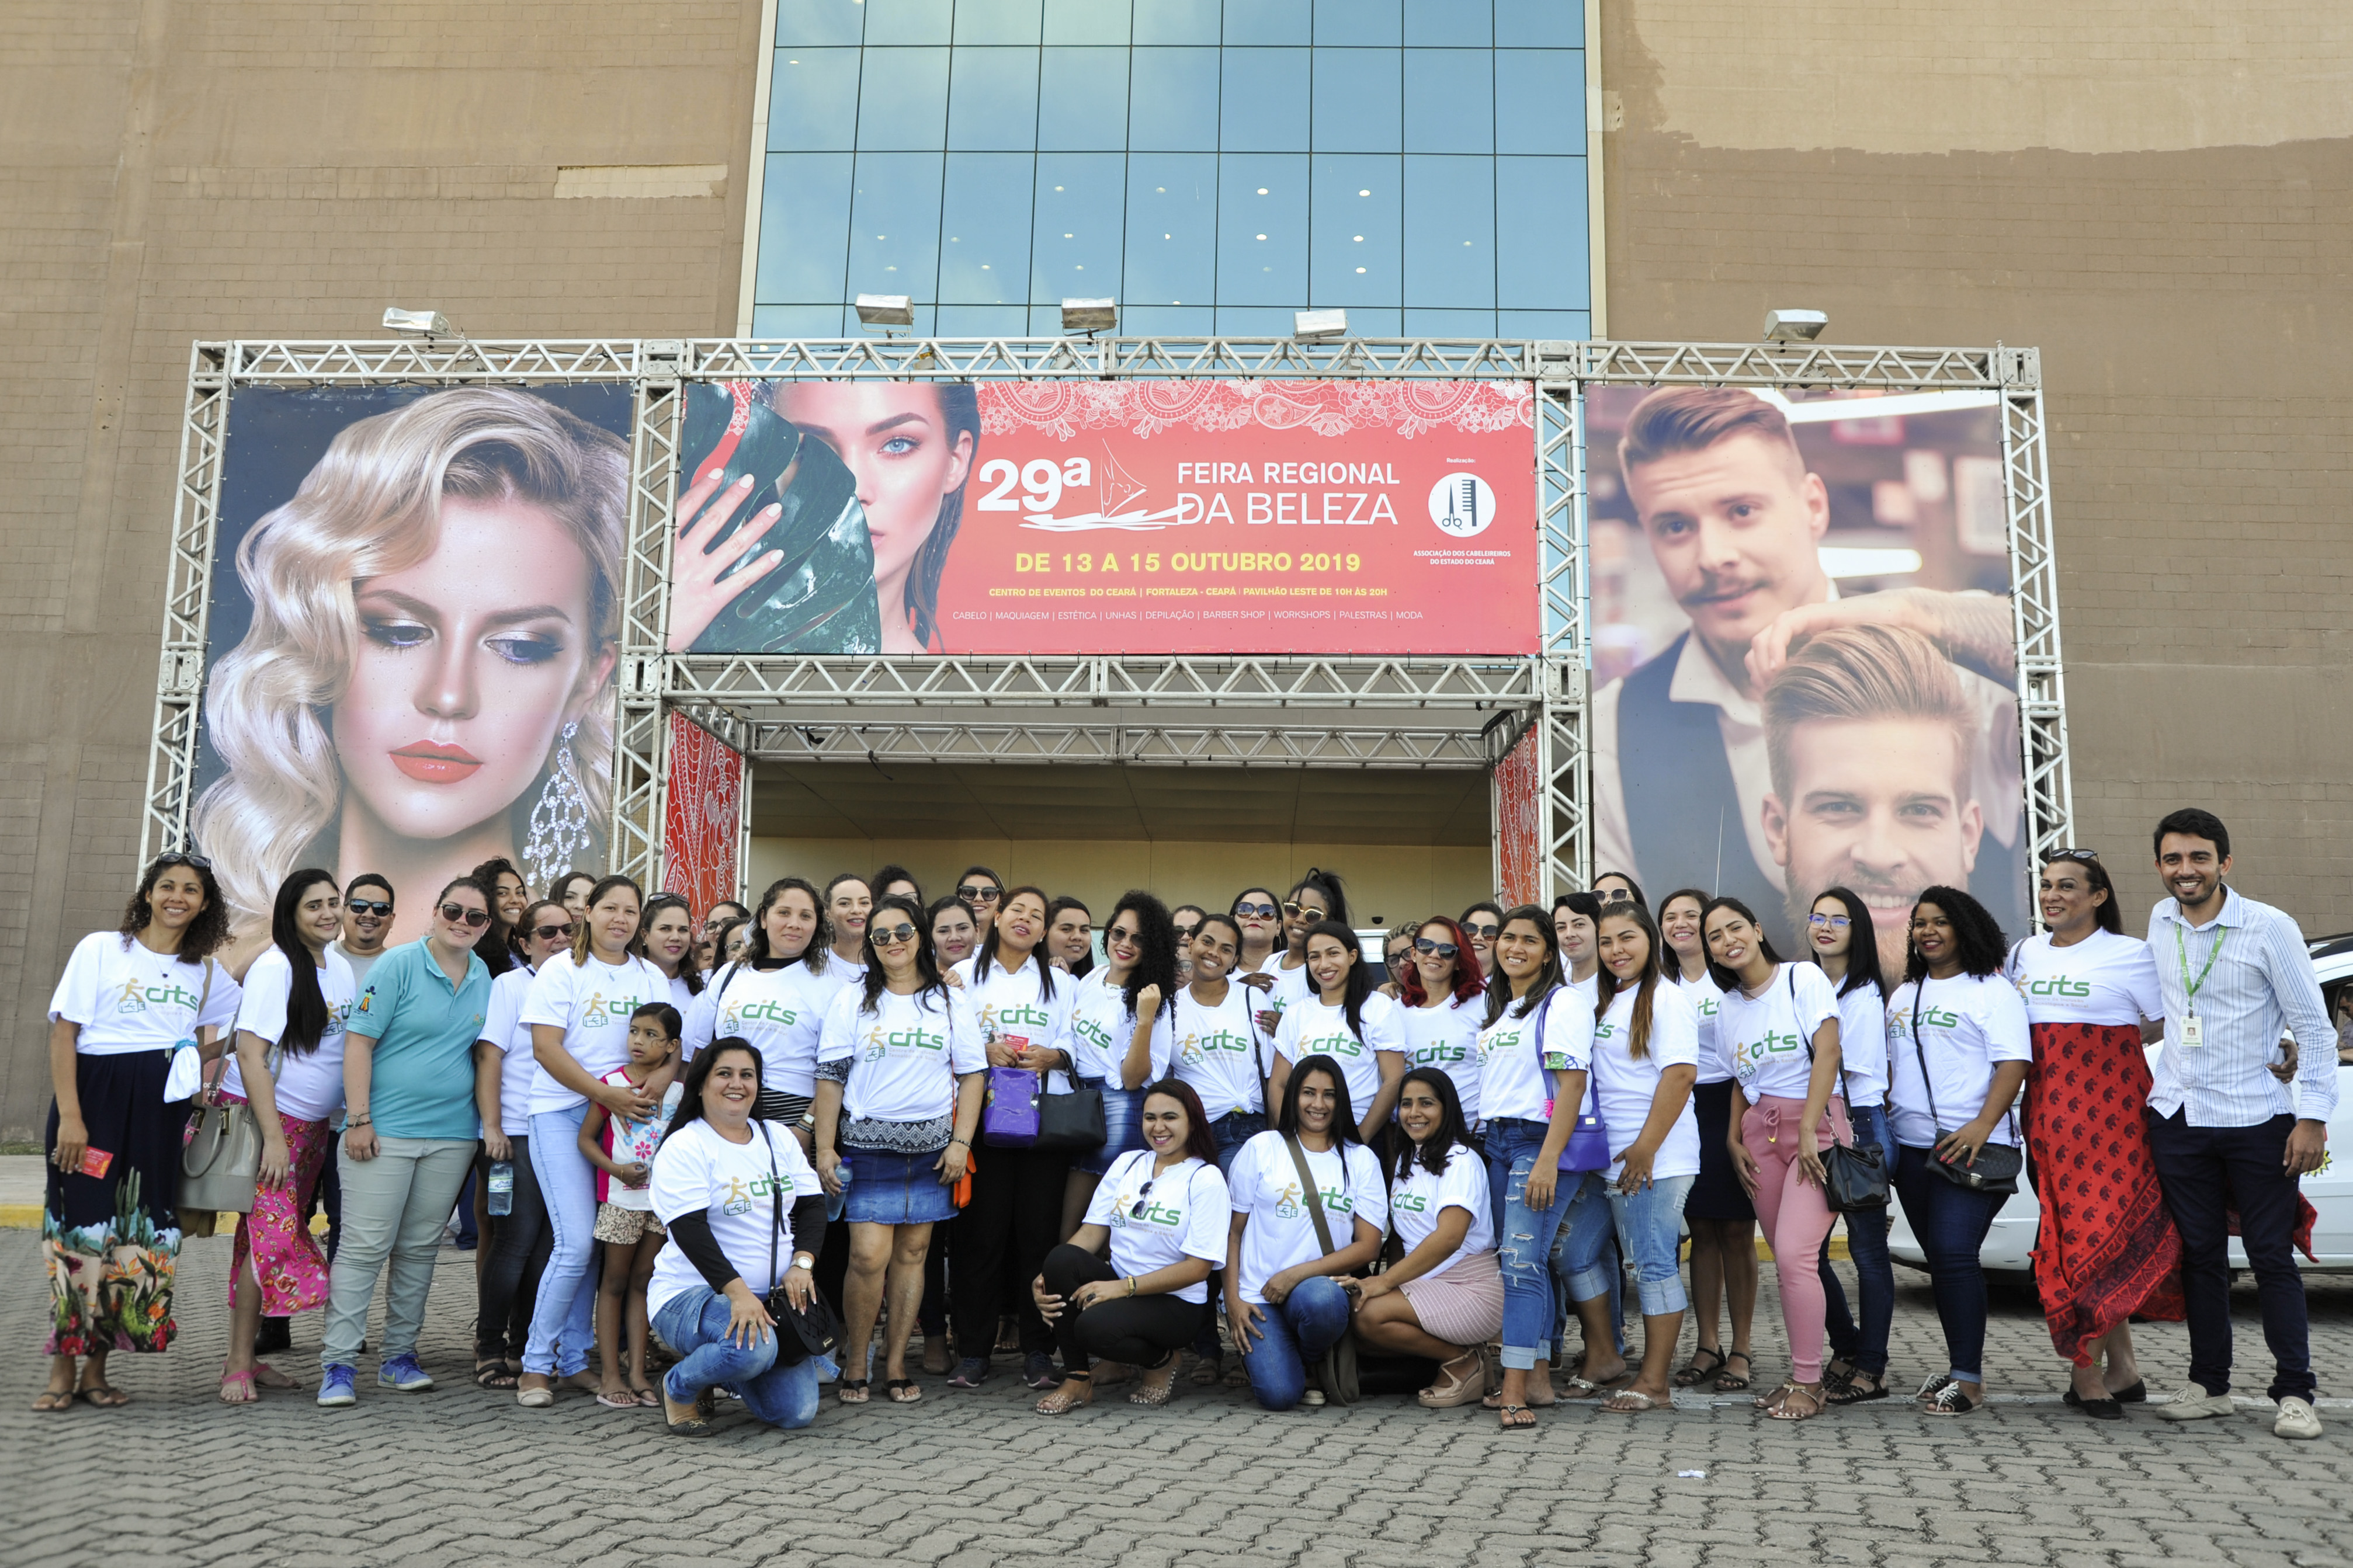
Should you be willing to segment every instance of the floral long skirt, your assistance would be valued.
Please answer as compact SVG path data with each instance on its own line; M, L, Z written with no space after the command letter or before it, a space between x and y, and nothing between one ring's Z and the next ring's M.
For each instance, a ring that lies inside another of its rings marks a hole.
M90 1148L113 1156L104 1176L61 1173L49 1163L42 1239L53 1299L52 1328L44 1348L47 1353L81 1355L121 1351L163 1352L176 1334L171 1300L181 1236L175 1211L181 1150L193 1101L163 1100L171 1052L161 1050L77 1057L77 1086ZM46 1149L54 1155L59 1116L53 1100L47 1124Z
M331 1291L328 1260L306 1222L319 1178L333 1141L329 1118L311 1121L281 1120L289 1152L289 1175L283 1187L257 1183L253 1211L237 1218L229 1287L231 1304L249 1256L260 1291L262 1314L282 1318L325 1304ZM222 1103L244 1103L237 1096L222 1093Z

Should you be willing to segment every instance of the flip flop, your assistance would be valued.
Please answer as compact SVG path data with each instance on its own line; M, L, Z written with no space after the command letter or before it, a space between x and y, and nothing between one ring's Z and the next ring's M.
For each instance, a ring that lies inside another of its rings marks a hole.
M224 1371L219 1386L218 1402L227 1405L241 1405L258 1403L259 1395L255 1390L252 1372L234 1373ZM237 1396L232 1397L232 1391L237 1391Z
M117 1408L131 1403L131 1395L117 1387L103 1383L76 1389L74 1396L97 1408Z
M1662 1402L1630 1387L1618 1390L1599 1407L1608 1412L1622 1414L1643 1414L1662 1407Z
M913 1378L888 1379L885 1384L891 1403L901 1405L910 1405L920 1402L922 1395L921 1386Z
M1534 1431L1537 1425L1536 1419L1530 1406L1519 1405L1503 1405L1498 1407L1501 1427L1504 1431Z
M606 1408L636 1410L640 1407L634 1393L625 1390L622 1394L615 1394L600 1391L596 1396L596 1402Z
M35 1397L30 1408L35 1413L57 1413L71 1409L75 1402L75 1394L70 1391L44 1390Z
M633 1389L636 1403L639 1407L657 1408L661 1405L660 1395L651 1387Z
M870 1378L842 1379L837 1387L836 1396L839 1403L847 1405L863 1405L869 1403Z

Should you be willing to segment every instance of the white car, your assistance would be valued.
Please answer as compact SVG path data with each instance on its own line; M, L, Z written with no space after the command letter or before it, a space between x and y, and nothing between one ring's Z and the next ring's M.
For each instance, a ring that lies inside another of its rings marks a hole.
M2296 1254L2299 1268L2311 1272L2353 1272L2353 1068L2340 1055L2337 1067L2338 1103L2329 1127L2328 1153L2319 1169L2304 1176L2301 1187L2318 1215L2313 1237L2317 1262ZM2030 1273L2040 1217L2040 1206L2031 1189L2022 1184L2021 1191L2008 1199L1995 1219L1979 1255L1987 1270ZM2336 1019L2340 996L2353 983L2353 932L2311 941L2308 947L2321 984L2327 1016ZM1925 1269L1926 1259L1896 1201L1892 1198L1889 1245L1892 1257L1898 1262ZM2234 1237L2229 1251L2232 1268L2247 1267L2243 1246ZM2152 1046L2151 1062L2161 1046ZM2297 1090L2290 1085L2292 1103ZM2348 1163L2337 1163L2341 1152Z

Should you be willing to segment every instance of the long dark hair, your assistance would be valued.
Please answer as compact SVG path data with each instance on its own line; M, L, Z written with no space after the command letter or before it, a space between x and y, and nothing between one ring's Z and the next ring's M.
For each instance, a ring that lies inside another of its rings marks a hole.
M887 898L872 907L860 942L866 966L863 981L863 1000L860 1012L875 1013L887 979L874 945L874 933L880 914L886 909L902 911L915 929L913 942L919 984L918 999L935 990L944 996L946 987L936 960L923 912L903 895Z
M271 932L273 945L289 962L291 976L280 1047L286 1053L301 1057L315 1050L330 1019L330 1011L319 982L316 963L297 923L303 896L311 887L323 883L341 896L333 872L309 867L290 873L280 885L273 905Z
M1638 1061L1647 1057L1656 991L1662 978L1662 955L1665 945L1648 910L1638 902L1617 901L1606 906L1601 921L1631 920L1644 934L1648 948L1647 958L1634 984L1636 992L1630 1022L1628 1049L1630 1058ZM1598 965L1595 1016L1597 1023L1607 1014L1617 994L1625 985L1604 963ZM1598 947L1599 921L1595 935Z
M1138 1102L1140 1107L1156 1095L1176 1100L1185 1110L1187 1121L1187 1134L1184 1146L1185 1154L1213 1167L1219 1163L1219 1150L1203 1107L1194 1089L1183 1080L1172 1076L1146 1087Z
M970 434L974 443L973 460L966 465L965 483L943 498L934 524L915 554L904 594L912 615L912 632L917 643L928 651L935 636L938 595L948 555L959 529L965 494L977 466L977 449L981 432L976 387L969 383L934 383L949 447L953 448L961 436Z
M2109 875L2095 856L2085 853L2060 853L2045 859L2043 869L2063 863L2081 868L2091 889L2106 894L2105 899L2094 907L2094 917L2099 928L2112 934L2124 934L2117 896Z
M1349 1031L1362 1042L1362 1013L1373 987L1355 931L1338 920L1324 920L1311 926L1302 936L1300 952L1303 961L1311 941L1320 936L1338 941L1352 960L1344 983L1342 1007ZM1320 1002L1321 993L1310 973L1310 988Z
M1841 998L1867 984L1873 986L1883 999L1889 989L1883 977L1873 921L1868 907L1860 895L1841 885L1826 889L1814 900L1835 899L1843 908L1849 920L1850 943L1845 974L1836 992ZM1808 953L1819 965L1820 958L1809 940Z
M680 1100L669 1126L673 1132L694 1121L705 1120L704 1090L714 1062L722 1053L733 1050L746 1053L754 1063L756 1088L765 1086L765 1068L760 1052L751 1042L742 1037L732 1036L716 1038L696 1054L685 1069Z
M1329 1131L1336 1148L1362 1141L1352 1110L1352 1100L1345 1075L1337 1061L1328 1055L1320 1053L1306 1057L1295 1065L1286 1082L1275 1129L1286 1138L1295 1138L1300 1131L1298 1102L1304 1080L1310 1073L1322 1072L1329 1077L1338 1101Z
M786 891L797 889L807 895L817 916L810 942L800 957L814 974L823 973L826 953L834 939L824 900L813 883L800 877L791 876L777 879L767 887L752 918L754 929L746 942L746 958L754 961L781 957L770 950L765 923L766 915Z
M640 951L640 941L645 926L644 911L645 900L642 889L633 879L620 875L608 875L594 882L582 913L575 921L572 953L575 965L586 965L595 949L591 931L593 910L608 892L617 888L626 887L640 900L640 912L637 928L625 949L625 954L635 955ZM567 879L559 879L556 885L560 900L560 892Z
M1417 1160L1432 1174L1442 1174L1449 1162L1449 1152L1456 1144L1469 1145L1469 1131L1455 1086L1445 1072L1434 1067L1409 1068L1399 1082L1400 1098L1406 1086L1419 1081L1430 1087L1442 1107L1439 1130L1418 1146L1399 1130L1390 1143L1390 1169L1385 1173L1391 1184L1405 1178Z
M1753 911L1740 900L1727 896L1718 896L1709 900L1702 910L1702 936L1704 951L1707 952L1708 973L1718 988L1728 994L1741 989L1743 984L1733 971L1717 962L1706 943L1705 932L1708 918L1718 910L1729 910L1758 929L1757 943L1760 953L1768 963L1778 965L1783 962L1766 934Z
M174 866L185 866L197 873L205 904L183 931L176 955L182 962L201 963L223 946L229 938L228 915L217 881L209 863L187 852L169 849L156 857L143 871L139 885L126 905L118 931L127 951L130 942L153 921L152 891L164 871Z
M687 915L691 932L693 925L691 906L682 895L661 891L644 904L633 950L652 963L646 946L650 929L658 914L675 908ZM680 960L679 977L686 983L690 995L699 994L706 982L699 967L694 943L691 939Z
M509 858L497 856L475 866L468 874L489 892L490 923L473 949L494 979L515 964L511 930L501 914L498 890L498 878L502 875L512 877L522 886L528 899L528 882Z
M1926 888L1915 900L1914 913L1924 904L1938 907L1953 926L1963 973L1979 979L2000 973L2007 958L2007 941L1999 923L1978 900L1962 889L1943 886ZM1928 978L1928 966L1909 937L1907 920L1905 984Z
M1326 920L1348 927L1350 921L1343 885L1339 874L1311 866L1290 890L1289 898L1295 901L1302 891L1313 890L1321 893L1326 902Z
M1240 904L1253 893L1262 894L1275 907L1274 930L1271 952L1286 952L1287 942L1281 910L1282 899L1270 888L1253 886L1239 890L1229 902L1227 915L1236 921L1238 962L1241 940L1239 934L1240 931L1237 911Z
M1137 916L1139 959L1123 985L1123 997L1129 1015L1134 1016L1141 991L1147 986L1159 986L1163 1010L1172 1010L1176 991L1176 940L1172 912L1161 900L1145 889L1130 889L1115 904L1105 928L1117 923L1121 914L1132 911Z
M902 866L893 863L889 863L879 868L868 883L871 891L878 894L895 882L903 880L914 886L916 900L920 903L923 901L922 886L919 880Z
M1505 914L1499 923L1497 942L1504 929L1517 920L1529 921L1539 934L1546 952L1534 984L1512 1016L1526 1019L1565 980L1560 956L1557 934L1547 910L1532 904L1520 906ZM1511 984L1498 962L1497 980L1486 988L1488 1002L1482 1027L1492 1026L1501 1018L1514 999Z
M549 901L563 903L565 891L575 879L586 879L592 881L592 888L596 881L592 873L577 870L565 870L557 874L550 883L546 897Z
M1013 900L1025 895L1035 896L1042 909L1050 910L1053 901L1041 889L1027 884L1003 890L997 904L996 916L975 953L973 977L976 983L985 980L991 967L1004 967L998 954L999 936L1005 914ZM1053 993L1053 966L1045 954L1046 934L1042 930L1036 943L1030 951L1028 961L1039 966L1041 996L1050 1000ZM1040 922L1050 924L1050 915ZM928 946L928 927L925 928L925 940Z

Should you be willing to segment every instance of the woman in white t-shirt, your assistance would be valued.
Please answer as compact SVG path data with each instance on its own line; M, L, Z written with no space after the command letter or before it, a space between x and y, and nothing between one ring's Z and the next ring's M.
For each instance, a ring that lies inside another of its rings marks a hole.
M1253 994L1231 976L1242 939L1240 924L1231 916L1208 912L1200 918L1189 950L1190 981L1177 991L1171 1011L1176 1077L1191 1085L1202 1101L1215 1142L1220 1172L1228 1172L1243 1144L1265 1130L1265 1086L1271 1047L1258 1027L1251 1003Z
M1261 1034L1271 1038L1279 1021L1279 1009L1273 1008L1271 994L1283 953L1282 901L1270 889L1250 888L1236 895L1228 911L1242 936L1231 973L1235 982L1252 991L1258 1013L1277 1013L1275 1017L1255 1019Z
M1325 921L1348 926L1345 893L1338 876L1312 867L1281 903L1282 943L1255 972L1246 970L1245 983L1261 991L1259 1026L1270 1037L1277 1036L1282 1014L1294 1003L1316 994L1317 984L1307 965L1305 946L1310 931Z
M1369 1143L1383 1136L1405 1067L1405 1044L1398 1003L1373 989L1373 977L1352 929L1338 921L1323 921L1304 934L1305 971L1315 990L1286 1005L1274 1036L1275 1050L1269 1093L1280 1100L1293 1063L1316 1055L1328 1056L1343 1067L1357 1137Z
M552 1240L547 1210L531 1160L529 1102L538 1075L532 1026L521 1022L530 986L542 966L571 949L576 921L559 900L539 900L522 910L513 934L520 963L495 979L477 1046L478 1097L484 1109L483 1148L476 1171L486 1193L502 1182L507 1187L507 1214L489 1214L481 1245L485 1257L478 1279L478 1309L475 1333L475 1380L480 1387L504 1391L517 1386L544 1258Z
M1409 961L1400 978L1400 1032L1406 1043L1406 1068L1434 1068L1451 1078L1466 1125L1475 1132L1480 1121L1478 1036L1485 1009L1484 977L1463 930L1456 922L1439 916L1422 922L1413 930Z
M747 1038L762 1054L764 1072L758 1116L792 1128L807 1151L812 1144L816 1058L826 1008L838 986L828 984L809 965L827 962L818 889L803 879L792 876L771 884L759 901L744 955L717 968L688 1010L681 1044L689 1059L715 1037Z
M1889 1065L1885 1032L1886 999L1874 923L1869 905L1853 889L1831 888L1814 900L1805 931L1809 950L1835 989L1840 1016L1841 1087L1855 1147L1873 1147L1891 1169L1894 1146L1886 1123L1885 1103ZM1870 1402L1887 1397L1887 1352L1894 1301L1893 1265L1887 1248L1888 1212L1882 1207L1852 1212L1843 1216L1858 1285L1859 1323L1826 1250L1819 1269L1826 1303L1825 1324L1832 1358L1825 1370L1825 1394L1831 1405Z
M1898 1153L1892 1176L1907 1220L1926 1258L1950 1367L1926 1381L1915 1396L1929 1415L1961 1415L1977 1410L1985 1400L1982 1363L1988 1293L1979 1257L1984 1238L2009 1194L1965 1186L1931 1165L1968 1168L1989 1143L2016 1145L2020 1139L2011 1112L2032 1057L2026 1008L2016 988L2002 977L2005 943L1997 921L1974 898L1960 889L1934 886L1923 891L1911 912L1905 978L1890 997L1886 1029L1891 1059L1890 1121Z
M294 1388L295 1381L256 1359L255 1344L260 1316L285 1317L325 1304L329 1295L329 1262L306 1224L317 1180L331 1144L332 1117L343 1102L343 1033L356 991L348 963L328 949L341 931L341 892L332 873L310 868L291 874L277 891L272 911L272 944L255 958L245 978L234 1035L236 1048L217 1091L220 1102L248 1104L262 1142L252 1211L238 1216L231 1256L230 1330L219 1397L226 1404L257 1400L256 1387Z
M1171 1396L1181 1351L1210 1319L1207 1279L1226 1251L1229 1197L1198 1097L1182 1080L1164 1079L1145 1091L1141 1110L1142 1148L1120 1155L1093 1191L1081 1227L1048 1255L1031 1286L1032 1301L1056 1332L1064 1366L1060 1383L1035 1405L1040 1414L1058 1415L1092 1401L1092 1357L1144 1369L1141 1383L1129 1403L1148 1406L1165 1405Z
M1389 1217L1403 1257L1383 1273L1338 1281L1354 1300L1356 1328L1362 1339L1384 1351L1440 1362L1437 1382L1418 1393L1418 1402L1429 1409L1455 1407L1481 1399L1486 1383L1481 1348L1502 1331L1504 1299L1485 1169L1474 1149L1451 1075L1437 1066L1409 1067L1399 1087L1398 1138L1388 1157Z
M182 852L167 852L148 865L118 931L92 933L78 943L50 1002L49 1062L55 1096L47 1125L44 1244L53 1300L49 1382L32 1407L44 1413L67 1410L78 1396L99 1407L125 1405L129 1396L105 1380L106 1359L111 1351L163 1352L177 1332L171 1313L171 1284L181 1238L175 1206L182 1146L195 1089L174 1081L174 1058L185 1056L179 1076L219 1053L212 1035L235 1018L239 986L211 956L227 942L227 910L209 863Z
M2054 855L2040 873L2040 907L2046 931L2016 945L2005 971L2023 998L2033 1052L2020 1122L2035 1170L2042 1215L2033 1256L2038 1290L2054 1345L2072 1365L2068 1401L2096 1419L2122 1419L2122 1403L2147 1397L2128 1329L2132 1316L2177 1320L2184 1310L2168 1260L2178 1256L2180 1244L2159 1187L2147 1130L2146 1108L2153 1081L2144 1045L2163 1034L2163 1007L2154 958L2147 943L2125 935L2110 877L2090 850Z
M1102 1147L1072 1157L1065 1188L1060 1230L1067 1236L1082 1224L1096 1186L1114 1159L1143 1147L1140 1116L1145 1086L1168 1076L1174 1066L1175 1044L1170 1009L1163 1001L1177 994L1177 952L1173 920L1166 905L1145 890L1131 890L1121 898L1105 924L1103 964L1074 982L1071 1027L1074 1080L1103 1092L1107 1135Z
M1670 955L1664 965L1694 1005L1701 1052L1692 1100L1700 1140L1700 1171L1685 1203L1684 1222L1690 1235L1691 1294L1696 1331L1694 1353L1673 1380L1679 1387L1704 1386L1716 1392L1745 1392L1750 1385L1753 1322L1759 1285L1754 1205L1733 1169L1729 1152L1733 1071L1719 1044L1715 1024L1723 994L1710 975L1702 914L1712 894L1695 888L1672 891L1660 904L1659 927ZM1730 1340L1719 1333L1728 1314Z
M1722 999L1716 1021L1718 1041L1736 1071L1728 1151L1735 1172L1753 1200L1775 1260L1791 1363L1790 1379L1756 1403L1778 1420L1808 1420L1827 1407L1820 1373L1826 1303L1820 1279L1820 1254L1833 1218L1824 1196L1821 1151L1852 1138L1836 1087L1841 1059L1838 1005L1828 978L1818 965L1780 962L1749 909L1738 900L1718 897L1705 906L1703 927Z
M527 992L519 1021L532 1029L537 1069L530 1097L529 1156L549 1217L553 1246L541 1275L516 1398L528 1409L554 1404L554 1382L559 1376L594 1393L599 1385L587 1372L587 1352L593 1339L596 1290L586 1283L594 1246L596 1172L578 1148L578 1134L591 1100L611 1112L638 1121L654 1114L677 1069L668 1063L640 1088L603 1079L627 1060L629 1021L638 1006L670 999L670 977L634 951L640 922L641 892L628 877L609 876L593 885L585 914L576 918L572 949L542 963Z

